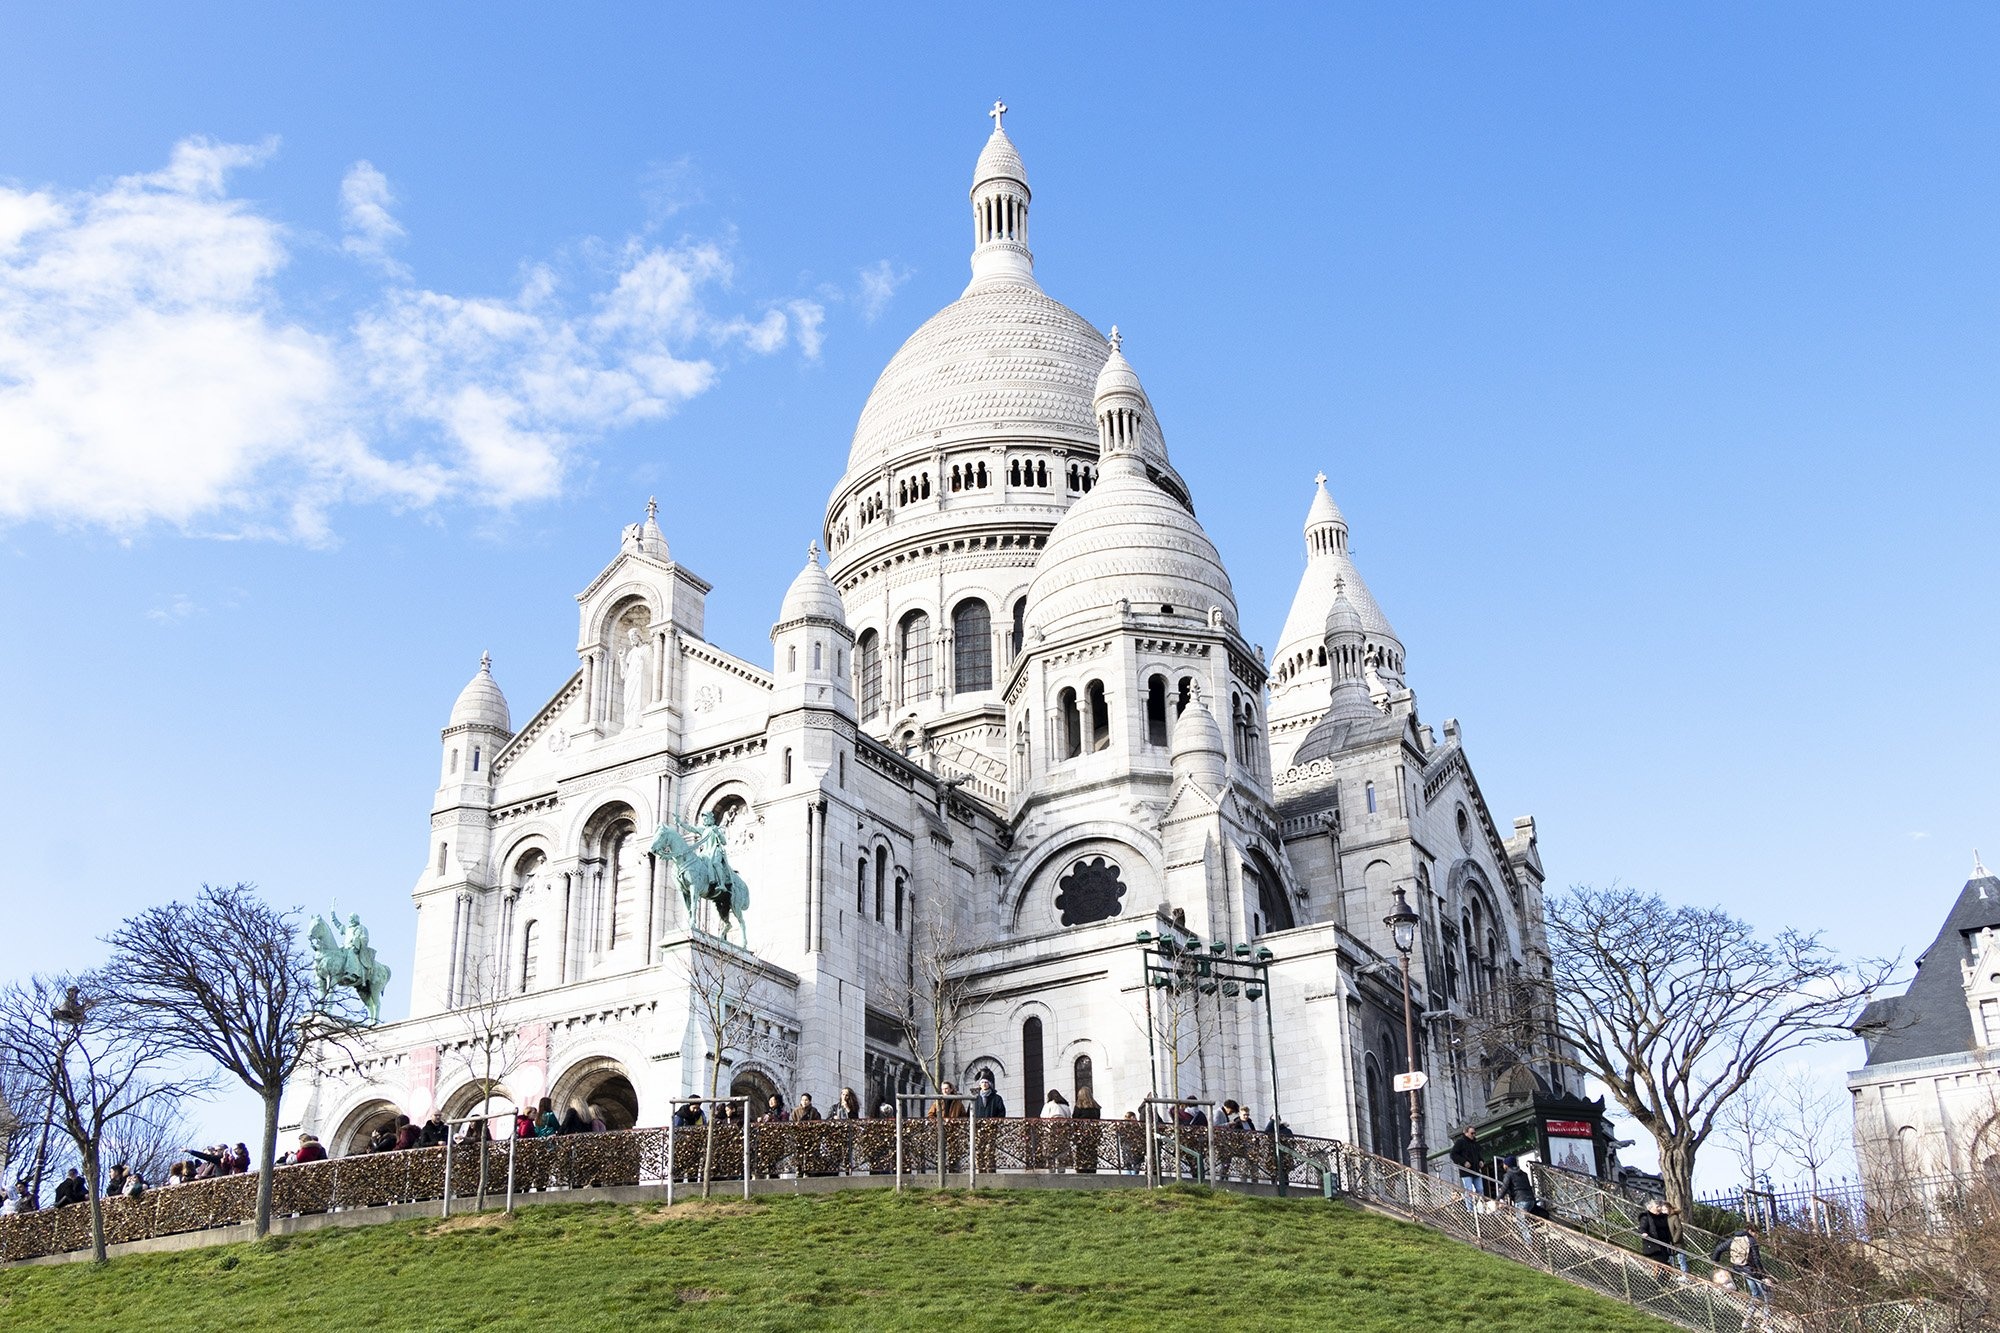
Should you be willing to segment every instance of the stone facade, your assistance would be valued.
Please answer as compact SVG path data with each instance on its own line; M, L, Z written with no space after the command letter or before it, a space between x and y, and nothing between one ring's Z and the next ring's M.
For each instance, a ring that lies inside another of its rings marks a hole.
M1854 1139L1866 1186L1878 1196L1889 1197L1915 1179L2000 1170L2000 881L1975 857L1974 872L1962 889L1936 939L1918 959L1918 971L1904 995L1871 1003L1854 1026L1869 1050L1865 1065L1847 1076L1854 1105Z
M707 582L673 559L653 508L579 596L578 672L517 729L484 661L445 727L428 856L414 891L418 922L411 1015L302 1082L288 1117L344 1151L385 1113L467 1112L492 1074L499 1101L593 1102L607 1123L663 1123L669 1098L718 1086L827 1104L846 1086L873 1105L925 1084L901 1024L922 951L946 938L975 1010L946 1053L947 1078L990 1072L1013 1114L1032 1114L1046 1089L1091 1090L1113 1118L1152 1092L1244 1101L1268 1118L1274 1075L1285 1121L1395 1154L1408 1134L1407 1105L1388 1085L1404 1065L1399 964L1382 921L1402 887L1425 921L1413 965L1432 1145L1485 1107L1495 1076L1538 1055L1493 1049L1484 1023L1521 974L1547 974L1534 821L1495 823L1452 721L1435 737L1405 682L1404 649L1362 581L1323 476L1305 522L1306 567L1273 668L1240 626L1232 587L1122 343L1043 293L1033 275L1026 168L997 120L973 179L973 282L896 353L868 398L817 544L781 604L768 661L746 660L703 637ZM699 996L720 958L649 848L656 825L715 814L752 894L744 1006L755 1030L718 1070ZM1270 950L1270 1004L1177 999L1142 984L1141 929ZM1542 1063L1541 1084L1564 1092L1566 1076Z

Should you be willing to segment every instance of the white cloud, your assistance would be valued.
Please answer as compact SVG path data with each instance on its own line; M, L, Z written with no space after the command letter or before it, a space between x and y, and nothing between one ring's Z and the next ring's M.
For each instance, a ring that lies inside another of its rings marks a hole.
M898 268L887 258L859 271L858 302L865 321L872 323L881 315L896 292L913 273L909 270Z
M149 609L145 614L147 619L164 624L172 624L184 621L199 613L201 608L187 593L176 593L160 605Z
M357 293L352 316L308 316L288 310L279 281L293 253L285 225L227 192L231 173L263 162L275 148L186 140L161 171L121 178L93 191L0 189L0 522L38 520L132 531L157 522L219 534L328 539L330 507L363 500L422 507L459 499L502 507L556 495L577 453L613 429L661 419L717 382L719 356L771 354L793 339L808 359L820 351L822 309L803 300L752 318L710 309L732 276L728 256L715 244L578 246L584 261L530 265L513 296L461 296L422 289L387 252L404 235L387 178L360 162L340 182L343 248L376 276Z
M1910 831L1905 834L1906 838L1914 841L1927 839L1931 836L1929 831Z
M824 342L823 325L825 314L824 307L814 302L801 299L788 303L795 329L795 337L803 356L810 360L817 360Z
M405 236L405 230L390 210L395 200L387 178L368 161L356 162L342 180L340 193L344 231L343 250L401 277L406 271L388 255L388 248Z

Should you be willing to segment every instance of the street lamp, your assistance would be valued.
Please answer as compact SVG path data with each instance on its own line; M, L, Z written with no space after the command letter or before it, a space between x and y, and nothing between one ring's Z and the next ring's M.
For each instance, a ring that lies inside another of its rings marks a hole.
M1415 1170L1423 1170L1420 1107L1420 1088L1423 1081L1417 1068L1410 975L1411 957L1416 945L1420 917L1407 901L1405 890L1399 887L1395 891L1395 909L1383 921L1390 929L1393 942L1400 955L1406 1042L1406 1080L1411 1106L1411 1130L1406 1152L1406 1165Z

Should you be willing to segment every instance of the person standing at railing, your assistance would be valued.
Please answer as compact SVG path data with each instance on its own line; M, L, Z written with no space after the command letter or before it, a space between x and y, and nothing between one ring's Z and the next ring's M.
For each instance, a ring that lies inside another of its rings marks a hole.
M990 1079L982 1077L977 1082L971 1106L971 1115L975 1121L998 1120L1006 1117L1007 1109L1003 1098L994 1088ZM999 1127L995 1126L980 1137L978 1153L975 1166L976 1171L991 1173L996 1169L997 1159L996 1141Z
M1040 1165L1060 1171L1071 1158L1067 1150L1068 1136L1066 1127L1058 1123L1044 1131ZM1039 1111L1039 1118L1046 1121L1064 1122L1072 1118L1071 1108L1059 1090L1050 1089L1044 1104Z
M1499 1190L1502 1197L1513 1207L1523 1243L1533 1247L1533 1234L1529 1220L1537 1201L1533 1182L1518 1158L1506 1159L1507 1169L1500 1182Z
M326 1159L327 1155L325 1148L317 1137L309 1133L302 1133L299 1137L299 1145L293 1155L293 1164L305 1164Z
M1688 1275L1687 1255L1680 1251L1674 1209L1663 1200L1654 1198L1647 1206L1647 1211L1640 1217L1638 1229L1642 1237L1641 1256L1658 1264L1677 1266L1682 1280Z
M1468 1213L1475 1212L1484 1193L1485 1175L1485 1147L1479 1142L1475 1125L1467 1125L1462 1132L1453 1142L1449 1157L1458 1171L1461 1185L1465 1193L1465 1207Z
M1102 1131L1097 1123L1102 1119L1102 1108L1095 1100L1091 1088L1085 1085L1079 1089L1071 1111L1073 1124L1080 1122L1074 1131L1076 1169L1082 1173L1096 1173Z

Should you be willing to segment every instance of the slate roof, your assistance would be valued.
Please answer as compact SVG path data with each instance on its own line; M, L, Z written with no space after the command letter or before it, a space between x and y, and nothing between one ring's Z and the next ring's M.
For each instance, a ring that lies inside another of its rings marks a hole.
M1904 995L1871 1002L1853 1027L1869 1043L1866 1066L1970 1052L1978 1048L1966 999L1961 963L1970 961L1972 940L1983 927L2000 928L2000 877L1987 874L1968 879L1935 940L1918 959L1918 971Z

